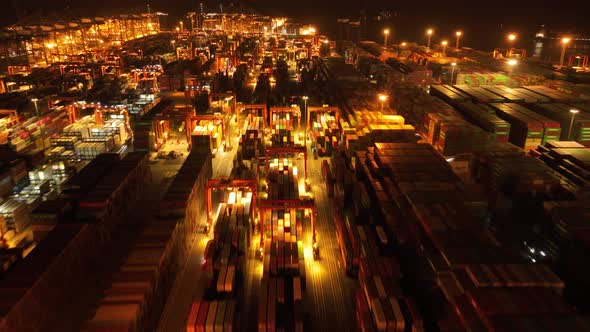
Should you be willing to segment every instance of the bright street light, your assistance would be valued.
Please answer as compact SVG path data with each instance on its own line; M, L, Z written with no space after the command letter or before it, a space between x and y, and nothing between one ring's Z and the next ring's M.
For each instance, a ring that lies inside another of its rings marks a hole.
M568 140L572 139L571 138L571 135L573 127L575 115L580 112L578 111L580 110L572 109L570 110L571 116L571 117L568 134Z
M456 31L456 48L459 49L460 43L460 39L463 33L461 32L463 31Z
M562 49L560 59L560 68L563 67L564 59L567 46L571 40L571 38L567 37L563 37L561 40L562 45Z
M389 33L390 35L390 30L386 28L386 29L383 30L384 38L384 48L387 48L387 44Z
M508 61L509 69L509 74L512 75L514 68L518 63L516 60L512 59Z
M453 62L452 64L451 62L452 69L451 73L451 77L450 84L453 85L454 78L454 74L455 68L457 64L458 63Z
M431 36L433 35L434 31L433 29L428 29L426 33L427 35L428 40L427 43L427 48L430 49L431 41Z
M507 36L509 37L507 37L510 42L514 42L517 38L517 35L513 33L512 33Z
M380 94L379 93L378 98L381 103L381 113L383 113L384 103L386 100L387 102L388 96L384 94Z
M37 105L38 99L39 98L32 98L31 100L34 104L35 109L37 117L38 115L39 117L38 103Z
M441 43L441 44L443 47L443 52L442 50L443 55L447 56L446 55L446 48L448 44L448 41L444 40Z

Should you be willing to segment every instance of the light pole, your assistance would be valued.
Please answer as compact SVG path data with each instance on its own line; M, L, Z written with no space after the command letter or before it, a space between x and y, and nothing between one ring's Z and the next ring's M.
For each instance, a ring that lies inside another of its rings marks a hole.
M384 48L387 48L387 44L389 33L390 35L390 30L386 28L386 29L383 30L384 38Z
M451 75L450 85L453 85L454 75L455 68L457 64L454 62L452 63L451 64L452 68Z
M34 104L35 109L37 117L38 115L39 117L38 103L37 105L38 99L36 98L32 98L31 100Z
M568 134L568 140L572 139L571 138L571 135L573 127L575 115L579 112L579 110L573 109L570 110L571 116L571 117Z
M448 44L448 41L444 40L441 43L441 44L443 47L443 48L442 52L445 57L446 55L446 48Z
M304 102L304 112L306 119L305 119L304 134L304 147L307 151L307 129L309 122L309 117L307 113L307 101L309 97L307 96L302 96L302 98Z
M402 44L401 42L398 48L398 58L402 57L401 56L401 49L406 47L407 43L406 42L402 42Z
M434 30L432 29L428 29L426 33L427 35L427 49L430 49L431 43L431 38L434 32Z
M183 21L181 21L183 20L179 21L180 26L180 30L183 31Z
M571 40L571 38L567 37L565 37L561 39L562 47L560 59L560 68L563 67L564 60L565 56L566 49L568 44Z
M462 31L456 31L456 48L459 49L460 47L460 39L462 35Z
M508 40L510 45L510 49L508 55L510 57L511 57L514 49L514 45L517 38L517 35L513 33L510 33L507 37Z
M378 98L381 104L381 117L383 113L383 112L385 100L386 102L388 98L388 96L384 94L380 94L379 93Z

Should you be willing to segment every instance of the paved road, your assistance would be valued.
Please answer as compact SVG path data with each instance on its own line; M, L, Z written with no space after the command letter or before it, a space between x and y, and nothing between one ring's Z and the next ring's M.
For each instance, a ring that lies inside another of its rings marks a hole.
M321 173L321 159L315 160L311 157L308 161L309 173L309 178L318 212L318 219L316 225L317 240L320 248L320 261L314 261L306 258L307 287L304 302L306 315L305 331L324 331L329 326L332 331L356 331L356 323L354 317L354 291L358 286L357 281L346 276L345 272L341 264L339 248L335 227L333 223L333 215L331 199L327 195L324 182Z

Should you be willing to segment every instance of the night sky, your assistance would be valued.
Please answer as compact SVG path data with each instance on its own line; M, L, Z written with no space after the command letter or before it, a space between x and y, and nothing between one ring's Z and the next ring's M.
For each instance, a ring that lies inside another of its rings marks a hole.
M454 29L465 30L464 45L487 49L503 38L507 32L516 31L522 35L522 43L527 43L526 37L532 37L542 23L558 30L590 31L590 24L584 21L585 6L581 0L568 1L566 5L558 1L538 1L524 0L507 2L503 1L446 1L342 0L299 0L295 1L277 0L243 0L235 1L269 15L285 15L318 24L321 31L333 36L336 17L353 17L359 15L361 8L366 8L368 13L373 15L380 10L388 10L397 15L392 21L386 24L394 30L393 40L416 40L423 37L423 32L427 25L435 26L438 35L433 38L433 42L444 37L451 39ZM1 0L7 4L0 13L0 25L15 23L16 19L14 4L18 5L20 17L32 21L42 17L55 17L67 15L74 17L82 15L106 15L110 13L135 12L145 11L146 0L102 0L98 1L78 0ZM152 10L160 10L170 13L170 21L175 22L182 13L190 10L195 11L200 0L150 0ZM220 2L209 0L205 2L212 7Z

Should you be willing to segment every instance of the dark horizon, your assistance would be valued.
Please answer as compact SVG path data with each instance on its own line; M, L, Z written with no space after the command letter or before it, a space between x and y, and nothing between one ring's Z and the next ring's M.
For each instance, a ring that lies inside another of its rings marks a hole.
M300 0L296 2L261 0L237 1L238 7L251 8L265 15L282 15L300 20L306 23L317 24L321 33L335 38L337 17L359 18L362 9L366 10L367 16L372 17L383 11L388 11L393 14L392 20L383 22L383 26L388 26L393 32L391 41L396 42L401 40L423 42L423 31L430 25L438 31L432 41L445 39L452 41L456 29L464 30L463 45L489 50L496 46L507 32L517 32L520 36L521 47L530 47L533 34L539 30L541 25L565 32L588 32L590 28L585 20L581 7L575 2L569 2L567 6L556 7L557 3L541 6L536 2L526 0L499 8L491 2L485 4L462 1L441 2L427 1L416 3L396 3L380 0L358 0L348 1L344 7L342 1L330 0L317 1L307 0ZM20 18L29 21L96 15L107 15L125 12L146 12L148 3L144 0L105 0L98 3L74 3L69 0L56 0L49 3L39 0L10 0L10 4L0 15L0 27L17 23L17 16L14 9L17 5ZM174 22L188 11L196 11L201 1L195 0L170 2L165 0L150 0L151 11L163 11L170 14L169 22ZM209 11L216 7L220 1L205 1ZM366 39L379 40L381 36L368 35ZM230 2L224 2L224 8L228 8ZM375 28L380 24L373 24Z

